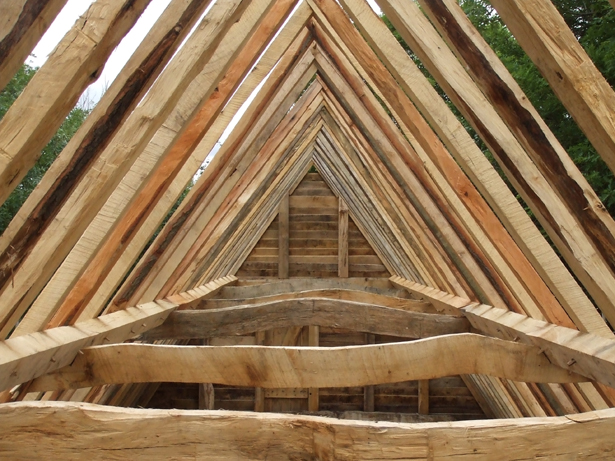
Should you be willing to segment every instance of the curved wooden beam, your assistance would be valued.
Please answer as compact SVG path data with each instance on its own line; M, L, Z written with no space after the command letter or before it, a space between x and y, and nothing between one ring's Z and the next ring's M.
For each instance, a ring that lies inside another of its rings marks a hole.
M274 328L314 325L409 338L422 338L455 333L470 332L469 322L464 318L408 311L359 302L316 297L300 297L295 299L279 300L256 304L241 305L219 309L182 311L172 313L162 325L146 333L145 338L149 340L206 338L227 335L242 335Z
M161 324L173 310L191 305L206 297L214 294L226 284L237 282L235 276L227 276L183 293L176 294L164 299L129 308L70 326L59 327L16 337L0 342L0 391L9 388L70 364L82 348L100 344L109 344L125 341Z
M325 288L323 289L312 289L295 292L264 295L256 297L238 298L212 299L205 300L196 307L198 309L216 309L246 305L261 304L267 302L305 298L324 298L359 302L384 307L431 314L444 313L448 315L463 316L457 309L450 309L450 312L441 312L437 310L428 302L394 296L366 292L358 289L340 288Z
M461 374L483 374L517 381L536 382L577 382L583 378L555 366L535 347L472 334L460 334L443 336L411 342L334 348L243 346L168 346L129 344L96 347L84 349L73 365L34 380L29 391L41 391L88 387L105 384L148 382L207 382L227 385L272 388L293 388L352 387L428 379Z
M199 411L122 408L70 402L21 402L0 405L0 457L7 459L72 459L76 457L93 460L129 454L132 460L191 459L197 457L202 460L331 459L341 460L428 459L439 461L452 458L488 460L581 459L609 459L615 450L615 409L558 417L527 418L415 424L357 421L309 416L229 411Z
M260 281L256 284L246 285L241 285L224 290L222 294L225 298L253 298L278 294L313 290L328 289L338 289L359 290L371 293L393 296L399 296L401 292L387 281L383 279L365 278L334 278L330 279L322 278L294 278L290 279L266 279L266 281Z

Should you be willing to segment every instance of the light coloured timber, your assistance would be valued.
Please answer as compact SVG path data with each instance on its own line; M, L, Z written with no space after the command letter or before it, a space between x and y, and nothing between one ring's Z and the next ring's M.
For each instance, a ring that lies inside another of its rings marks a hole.
M49 0L44 2L27 0L7 0L3 5L3 17L0 23L0 91L4 88L19 69L57 15L65 5L67 0Z
M213 126L209 129L193 155L184 166L165 196L156 204L156 209L166 209L176 202L178 197L185 188L185 184L203 162L237 111L264 77L269 73L278 60L283 58L287 50L292 51L292 46L302 25L302 11L300 6L295 13L279 34L226 106L221 114L217 117ZM131 267L137 257L141 254L144 243L154 231L159 227L162 214L154 210L122 255L120 261L109 274L84 311L85 318L101 311L103 305L121 282L125 274ZM218 86L224 86L227 79L226 75ZM268 89L266 84L264 90Z
M353 330L377 334L411 338L423 338L445 334L469 332L469 325L465 319L435 314L426 314L372 305L360 302L308 297L215 309L186 311L173 313L162 326L148 332L145 336L148 340L206 338L214 336L243 335L262 330L295 326L315 325Z
M58 211L65 200L83 175L104 149L105 143L100 140L103 133L110 139L137 104L170 59L208 4L209 0L193 0L187 4L184 0L173 0L165 10L93 109L66 146L52 164L0 237L0 249L4 257L10 255L13 269ZM9 246L11 250L9 254L4 254Z
M138 344L100 346L84 349L71 366L38 378L30 386L30 391L44 391L88 387L104 384L150 382L209 382L218 384L270 388L351 387L436 378L461 374L480 374L527 382L580 382L584 378L552 364L536 347L467 333L406 342L378 345L320 348L261 346L233 347L187 346L161 346Z
M350 59L355 56L358 62L352 64L376 91L381 90L380 96L389 106L430 174L460 217L465 221L469 231L474 234L479 245L483 246L486 255L527 311L542 311L546 317L569 327L572 323L559 304L485 202L427 124L418 111L361 37L355 27L337 13L339 6L334 2L323 0L316 3L324 10L316 9L319 20L343 50L346 43L352 50L345 49L344 54ZM455 197L463 202L477 219L477 223L472 223L463 213L467 213L462 205L455 205ZM479 230L474 230L478 223L491 238L487 239ZM528 294L524 293L524 288L518 285L522 282L527 286ZM491 250L484 245L490 242L496 247ZM334 30L328 23L327 18L335 22ZM505 263L499 262L500 253L506 258ZM345 41L337 37L337 33L343 34ZM507 268L508 263L514 271L513 273ZM517 281L517 273L521 275L521 280ZM454 183L455 193L449 183ZM437 164L443 174L434 166ZM537 307L532 299L537 299ZM409 132L416 137L414 141Z
M213 187L209 178L204 175L192 190L192 197L205 193L203 189L216 191L213 199L201 201L198 209L191 209L189 218L185 222L186 231L181 232L182 237L173 246L169 247L164 254L165 258L160 262L159 271L151 277L161 277L151 281L144 287L147 291L141 297L155 297L168 281L168 277L160 276L174 270L192 246L197 244L198 238L201 233L199 229L205 228L216 209L222 202L234 184L234 180L224 183L220 181ZM277 92L278 96L266 101L273 112L278 108L275 104L283 104L276 113L273 120L269 120L268 130L272 130L275 125L292 105L292 101L284 93L280 94L286 85L281 85ZM307 72L309 76L312 57L297 63L294 68L295 72L288 75L287 84L292 88L297 80ZM268 136L262 134L257 138L262 126L257 129L250 130L247 137L238 137L240 141L244 143L246 150L255 139L258 144L251 148L257 150L262 146ZM225 172L230 175L238 166L239 158L225 167ZM190 194L186 200L186 207L195 206L190 200ZM238 132L246 131L246 126L242 125L235 128ZM245 160L241 163L240 171L245 171L247 161ZM207 211L201 210L200 207L207 205ZM185 207L181 207L178 213L182 213ZM249 155L255 155L257 152L250 151ZM219 155L225 153L220 150ZM239 175L235 175L236 181Z
M612 114L615 109L615 93L585 51L553 4L534 0L521 2L516 0L510 2L495 0L492 4L517 40L541 72L555 93L612 171L615 172L615 119Z
M279 204L278 223L279 242L278 249L278 278L285 279L289 277L289 196L284 196Z
M212 58L215 73L206 65L202 74L211 73L210 79L194 79L196 83L205 90L205 97L199 101L193 84L188 90L195 103L181 109L194 115L180 133L166 149L158 148L164 154L159 163L155 165L145 183L136 187L136 191L123 213L118 210L115 224L102 241L96 252L84 266L82 272L49 323L51 327L63 324L79 315L100 286L108 272L117 261L134 236L191 155L218 114L247 73L269 39L293 6L293 0L253 2L240 19L231 29ZM222 80L236 58L238 65L224 87L217 86L213 92L211 87ZM168 211L160 210L160 219ZM251 46L245 46L249 38Z
M579 328L606 336L613 335L598 314L589 300L556 255L550 248L502 180L453 114L391 34L387 28L364 2L356 0L342 0L342 5L364 37L437 133L451 153L489 203L512 236Z
M196 307L198 309L217 309L242 305L248 305L259 304L273 301L290 300L300 298L324 298L338 300L352 301L415 312L429 313L433 314L438 313L429 303L397 297L371 293L367 291L362 291L358 289L344 289L338 288L311 290L291 292L251 298L225 298L205 300ZM450 310L458 317L462 315L458 310ZM223 290L223 293L228 293L228 290Z
M595 335L574 330L533 319L522 315L483 305L472 305L462 308L465 314L475 328L487 334L507 339L515 339L535 345L545 352L551 362L565 368L611 387L615 387L615 341Z
M338 277L343 277L347 278L349 276L348 267L349 263L348 254L348 208L344 200L340 199L339 202L338 235Z
M150 410L61 402L30 402L9 404L0 406L0 426L3 436L0 446L0 455L15 460L47 457L51 454L57 458L86 457L93 460L109 459L110 454L130 452L132 459L157 460L180 458L257 460L298 458L303 459L369 460L418 459L446 460L454 456L480 460L527 461L542 457L554 460L608 460L615 454L615 442L611 436L615 427L615 410L611 409L584 414L550 418L533 418L413 424L407 423L355 421L309 416L223 411ZM155 433L157 437L135 437L135 433ZM23 443L30 437L36 437L36 443ZM177 433L182 433L181 443L177 442Z
M449 244L457 247L456 252L460 254L464 264L468 269L465 278L469 281L469 272L478 280L472 287L475 292L484 292L494 305L506 304L500 297L498 291L493 288L490 281L484 276L482 271L466 250L462 251L463 245L458 236L444 217L446 210L437 208L415 176L408 170L404 178L410 181L412 192L416 195L408 195L413 205L419 212L422 219L432 223L432 232L435 225L441 233L445 234ZM335 85L343 98L350 98L350 92L341 90L344 84L344 79L337 75L335 70L329 68L325 75L336 78ZM380 160L386 162L388 158L394 161L396 157L394 148L381 144L387 154L380 154ZM387 138L380 136L374 136L371 143L381 143ZM326 59L321 55L316 55L320 66L326 66ZM370 127L368 115L364 115L362 119L365 126ZM379 129L374 124L367 130L372 133L377 133ZM361 107L355 102L352 110L360 114ZM364 98L369 99L370 94L365 94ZM382 110L376 102L374 106ZM396 132L399 136L399 131L395 130L390 133ZM405 166L398 162L398 167ZM387 118L388 123L393 123ZM348 104L352 100L348 99Z
M303 104L295 105L299 112L289 112L282 123L267 140L257 154L255 160L248 165L245 175L237 182L226 198L223 205L201 233L199 237L176 271L179 275L167 281L161 293L171 290L182 290L182 287L194 283L204 276L208 266L218 255L216 250L230 249L230 241L227 237L241 238L242 236L234 232L237 226L246 215L256 216L259 211L257 203L263 204L271 194L285 194L301 180L301 175L305 173L304 168L310 164L309 152L303 151L311 143L318 124L310 125L318 116L318 109L321 102L316 89L304 95ZM278 192L271 188L274 183L285 183ZM282 171L293 171L288 179L278 173ZM281 195L274 203L278 206ZM231 273L239 268L239 261L237 266ZM266 194L261 195L264 190L268 190ZM262 227L263 233L267 226Z
M99 76L107 59L115 47L135 23L148 4L150 0L97 0L77 22L60 42L43 66L35 74L30 83L0 121L0 202L4 202L13 189L17 186L39 157L41 151L56 132L87 86Z
M73 326L61 327L20 336L0 342L0 346L2 350L0 366L0 388L4 389L22 383L47 372L71 363L82 348L94 345L120 342L138 335L161 324L174 309L188 307L206 297L214 294L225 285L235 282L236 277L227 277L196 288L188 292L165 299L149 303L79 323Z
M615 318L615 268L609 264L610 255L598 252L591 238L579 223L578 217L573 214L548 180L532 162L522 146L428 20L414 3L401 2L397 0L384 0L381 6L400 34L411 47L468 121L484 140L512 184L528 205L577 277L581 280L593 299L607 317Z
M165 320L169 313L177 308L177 304L168 302L161 304L152 302L74 325L21 336L0 342L1 355L0 372L0 389L6 389L71 363L82 348L110 342L121 342L131 337L137 336L145 330L158 326Z
M164 70L140 105L130 116L106 149L113 153L102 162L98 161L88 172L29 255L12 277L10 285L4 285L0 314L3 336L7 334L47 281L74 243L125 173L171 111L190 82L203 68L228 30L225 26L229 20L234 21L247 5L243 2L231 0L213 6L207 16L207 24L192 35L171 63Z
M224 273L233 273L237 271L259 239L274 218L280 202L301 180L311 165L310 146L319 128L318 113L319 99L316 99L298 119L298 123L292 128L297 130L294 137L288 137L271 152L263 151L260 159L249 168L247 177L254 177L255 180L248 184L240 183L237 192L241 194L235 203L231 205L230 212L216 223L213 235L201 248L183 276L185 285L177 283L176 288L212 278ZM268 210L269 214L268 218L260 219L255 218ZM218 254L210 250L214 245L221 250ZM246 244L238 245L238 240L242 240ZM202 266L192 272L194 266ZM228 252L233 252L236 256L232 257ZM307 123L301 124L302 119Z

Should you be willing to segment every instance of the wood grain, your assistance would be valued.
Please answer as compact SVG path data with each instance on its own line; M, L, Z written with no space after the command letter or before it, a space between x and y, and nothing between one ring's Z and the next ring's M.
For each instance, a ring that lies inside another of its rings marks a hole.
M261 346L163 346L136 344L101 346L84 349L71 366L36 379L29 389L43 391L87 387L104 384L140 382L207 382L229 385L270 388L310 388L359 386L436 378L461 374L480 374L527 382L579 382L585 379L552 364L536 347L467 333L400 343L334 348L321 348Z

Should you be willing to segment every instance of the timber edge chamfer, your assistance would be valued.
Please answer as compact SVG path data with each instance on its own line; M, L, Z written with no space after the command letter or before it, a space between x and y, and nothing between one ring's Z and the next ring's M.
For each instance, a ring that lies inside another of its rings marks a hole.
M455 0L375 0L422 69L365 0L171 0L115 79L0 237L0 457L109 458L289 459L612 459L615 455L615 221L493 49L485 41ZM0 120L0 197L4 200L16 189L90 83L98 77L113 52L153 3L149 0L94 0ZM490 0L493 7L611 171L615 172L615 95L550 0ZM5 87L68 1L6 0L0 10L0 89ZM452 102L499 164L497 171L445 101ZM442 98L422 70L427 70L447 98Z

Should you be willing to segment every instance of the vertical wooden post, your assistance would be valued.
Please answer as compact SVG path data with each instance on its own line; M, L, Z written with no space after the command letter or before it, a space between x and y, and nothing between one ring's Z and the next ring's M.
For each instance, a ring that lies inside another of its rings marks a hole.
M319 392L318 388L308 388L308 411L315 412L319 410ZM315 325L312 325L308 327L309 329L309 338L308 343L310 347L319 347L319 326Z
M265 412L265 396L264 389L256 386L255 391L255 401L254 412ZM265 341L265 331L257 331L255 334L255 345L264 345Z
M364 386L364 412L374 412L375 405L374 400L374 385L370 386ZM375 344L375 334L366 334L366 344Z
M349 276L348 249L348 207L344 200L340 197L339 202L339 218L338 227L339 231L338 238L338 277L342 277L346 278Z
M209 383L199 383L199 395L198 399L199 403L199 410L214 410L214 389L213 384Z
M418 413L424 415L429 414L429 380L419 380L418 383Z
M289 196L285 195L280 204L279 211L279 225L278 229L279 237L279 249L278 272L278 277L284 279L289 277Z
M199 390L198 397L198 406L199 410L214 410L214 389L212 383L199 383L198 390ZM208 339L203 339L202 344L206 345L210 344Z

